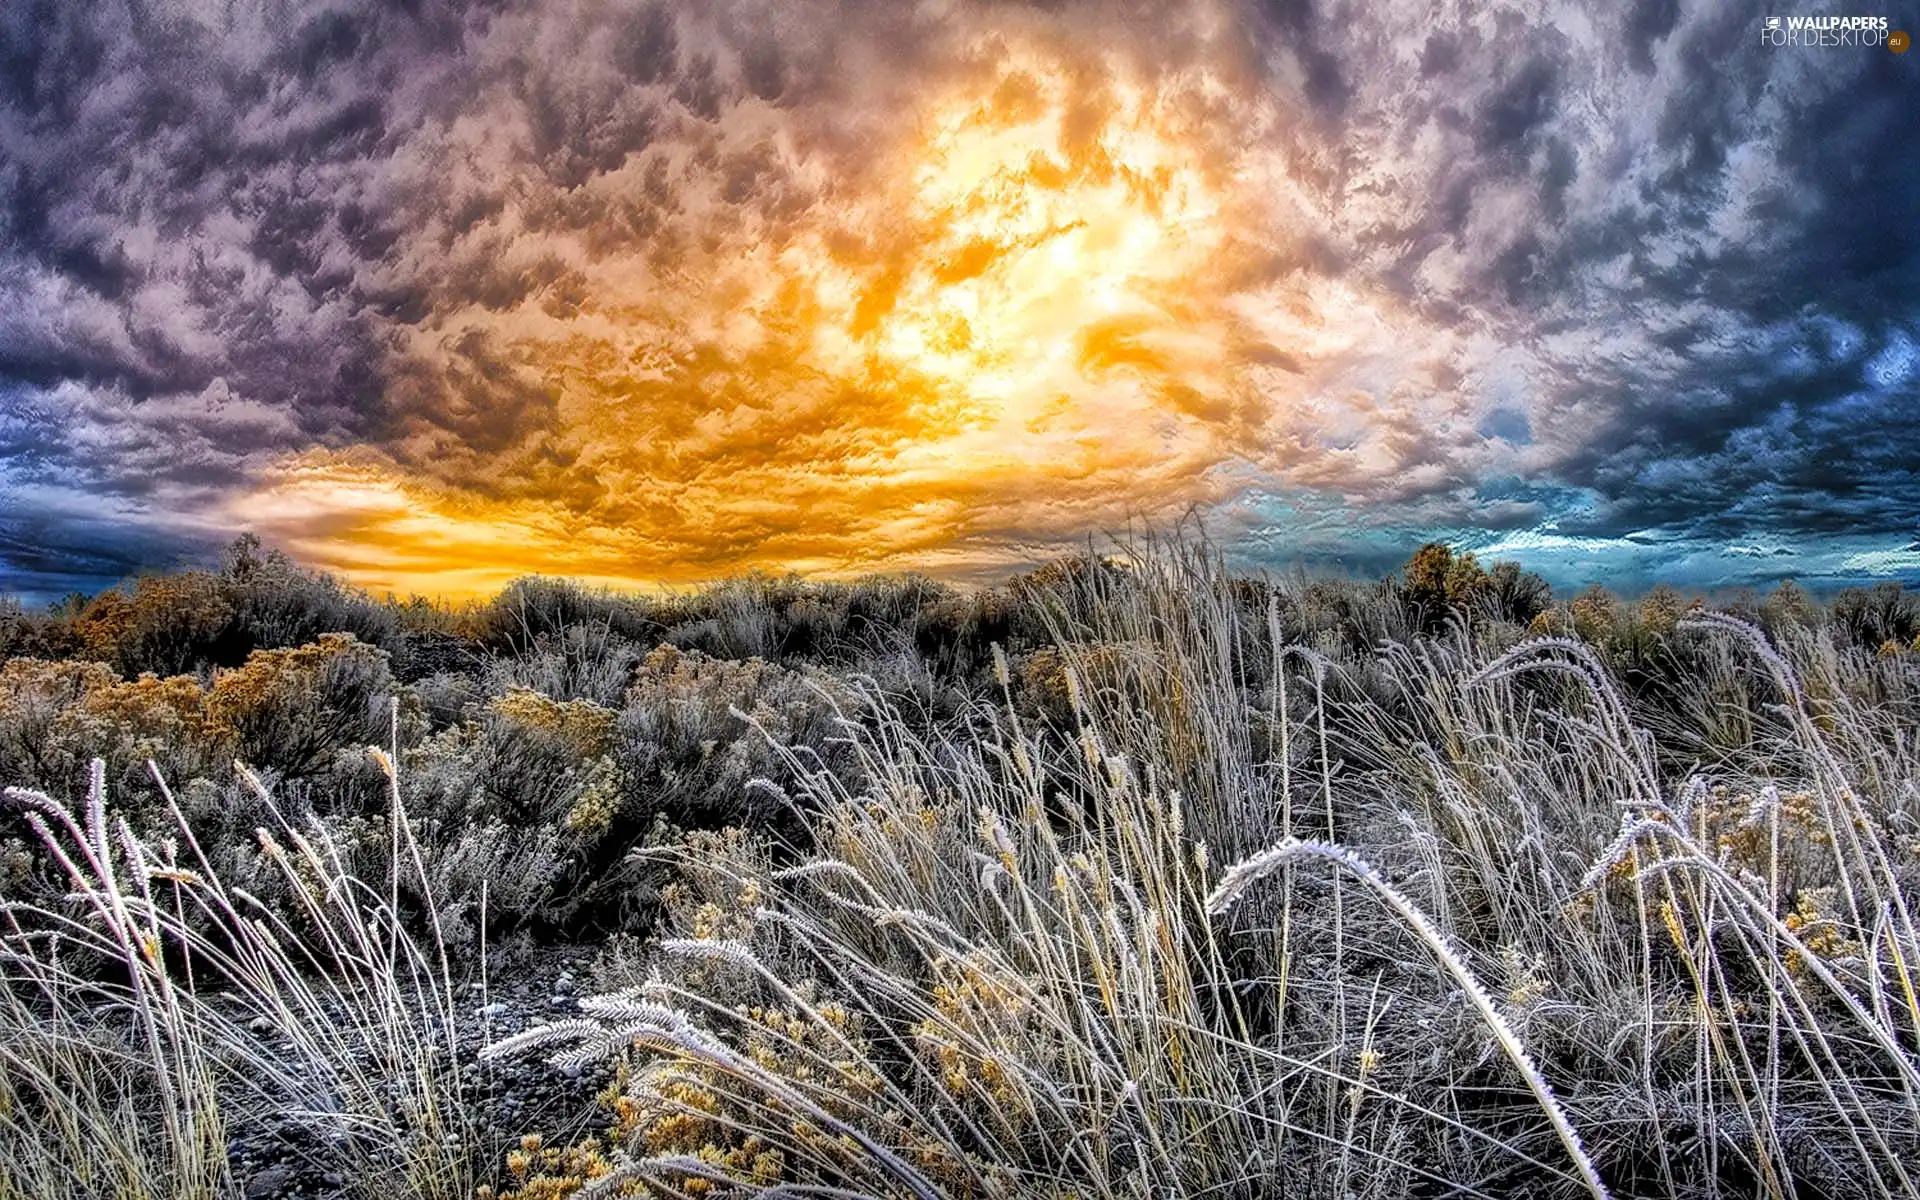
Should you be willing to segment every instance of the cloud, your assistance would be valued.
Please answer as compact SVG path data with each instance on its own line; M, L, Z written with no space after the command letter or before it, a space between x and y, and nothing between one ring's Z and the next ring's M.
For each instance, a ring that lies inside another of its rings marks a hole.
M27 3L0 19L0 463L36 510L33 530L0 547L14 578L49 570L22 539L64 544L83 495L100 496L164 558L202 544L207 529L252 526L372 585L467 590L527 568L678 582L757 565L845 573L910 564L973 574L1132 519L1208 509L1259 559L1306 551L1344 530L1390 543L1439 531L1609 540L1643 532L1699 546L1912 536L1920 428L1894 415L1915 399L1920 176L1899 141L1920 84L1886 53L1765 49L1747 7L1641 1L1618 12L1540 3L889 4L871 0L387 4L332 0L289 24L261 5ZM1277 497L1315 527L1269 521Z

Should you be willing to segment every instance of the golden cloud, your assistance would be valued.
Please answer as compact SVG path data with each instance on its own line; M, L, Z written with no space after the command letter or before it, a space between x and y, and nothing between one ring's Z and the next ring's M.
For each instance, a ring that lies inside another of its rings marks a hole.
M685 582L755 567L839 576L889 568L982 571L1030 548L1220 500L1277 453L1306 369L1379 332L1369 302L1279 267L1288 240L1276 210L1302 201L1256 149L1275 114L1202 68L1139 70L1118 54L1089 63L1043 41L996 33L976 47L974 67L929 88L852 180L789 112L747 96L688 140L669 137L573 190L564 203L617 218L623 197L654 196L652 254L610 251L591 220L569 226L540 214L553 198L504 204L464 236L420 248L524 281L512 304L472 297L405 331L395 344L395 437L347 454L311 453L281 465L233 505L232 517L371 587L474 593L534 570L618 582ZM485 285L447 285L481 297Z

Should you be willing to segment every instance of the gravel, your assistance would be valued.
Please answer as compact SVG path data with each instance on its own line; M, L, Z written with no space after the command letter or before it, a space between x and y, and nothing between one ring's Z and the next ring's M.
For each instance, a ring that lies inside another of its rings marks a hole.
M477 1055L484 1046L533 1026L576 1014L578 978L592 955L587 947L559 947L537 953L530 964L484 991L472 984L459 1000L456 1054L468 1108L438 1149L448 1157L469 1156L485 1181L500 1171L505 1153L525 1135L539 1132L550 1146L574 1140L605 1119L594 1099L611 1077L610 1065L564 1070L548 1065L538 1055L481 1063ZM316 1085L298 1111L284 1111L229 1129L229 1162L247 1200L332 1200L386 1194L387 1189L365 1175L365 1155L353 1153L327 1090ZM271 1020L260 1016L247 1024L265 1052L291 1058L296 1049ZM367 1145L366 1150L389 1155L391 1168L399 1167L394 1147ZM404 1094L403 1080L386 1084L396 1103ZM304 1074L305 1063L287 1062L289 1074Z

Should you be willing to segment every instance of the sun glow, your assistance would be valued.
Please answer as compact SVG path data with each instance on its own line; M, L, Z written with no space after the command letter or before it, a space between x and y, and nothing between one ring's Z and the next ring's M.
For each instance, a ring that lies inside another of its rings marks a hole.
M963 454L974 468L1051 461L1062 447L1092 433L1109 440L1140 430L1138 417L1160 436L1172 434L1163 385L1217 373L1221 362L1197 318L1194 291L1223 247L1219 199L1198 165L1160 130L1154 94L1116 82L1098 100L1106 109L1094 124L1070 77L1056 66L1026 57L1010 63L985 96L959 97L933 109L907 172L905 213L920 239L917 261L867 330L859 308L843 317L846 329L900 374L924 381L969 417L953 435L918 446L921 456Z
M754 567L833 573L971 562L967 541L983 528L1020 530L1040 542L1119 522L1134 513L1205 500L1212 475L1258 423L1261 399L1235 349L1247 336L1228 291L1244 216L1196 80L1133 80L1118 62L1092 69L1037 50L995 46L991 66L934 96L843 205L831 203L832 180L757 112L736 119L740 144L786 146L792 174L829 192L785 229L713 234L713 260L666 281L647 262L582 260L583 301L560 317L551 304L472 312L468 321L509 352L507 375L552 402L553 423L502 453L472 499L457 474L420 487L399 462L375 485L378 455L307 456L241 504L236 517L270 534L280 529L364 584L405 590L480 591L529 560L548 571L648 581L682 581ZM418 329L410 348L428 361L455 341L448 329ZM438 470L434 427L408 444ZM381 553L327 552L341 540Z

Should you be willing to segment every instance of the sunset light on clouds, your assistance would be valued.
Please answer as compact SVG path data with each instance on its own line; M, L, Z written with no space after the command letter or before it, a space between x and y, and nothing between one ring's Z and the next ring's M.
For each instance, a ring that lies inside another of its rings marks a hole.
M685 584L752 568L836 576L906 568L981 579L1123 526L1195 515L1239 559L1376 567L1432 535L1514 556L1558 578L1676 569L1702 581L1915 576L1920 192L1909 155L1890 155L1914 109L1916 63L1860 53L1767 52L1748 6L1636 4L1608 16L1577 4L574 2L563 5L15 5L0 28L0 589L51 593L198 556L242 528L372 588L467 596L532 572L632 585Z

